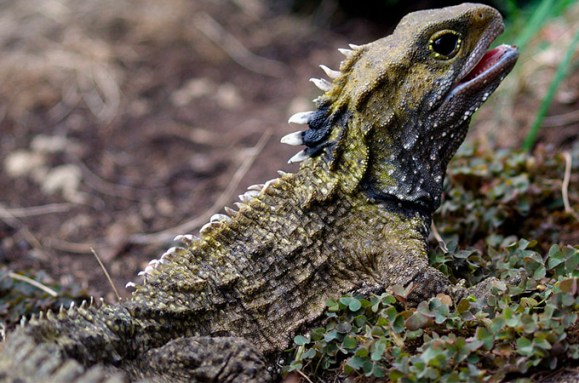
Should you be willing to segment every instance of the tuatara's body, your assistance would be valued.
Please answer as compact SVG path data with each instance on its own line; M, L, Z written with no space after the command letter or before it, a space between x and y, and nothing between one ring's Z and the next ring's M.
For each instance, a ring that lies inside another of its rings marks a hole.
M426 244L431 214L439 206L446 165L466 135L470 118L510 70L517 59L517 49L505 45L484 53L503 26L499 13L489 7L472 3L454 7L414 13L405 17L392 35L369 44L342 51L347 55L338 72L322 67L334 81L313 80L326 91L317 101L318 110L294 115L289 122L309 124L309 130L285 136L283 142L307 147L290 161L304 161L297 173L283 175L245 194L239 211L217 216L203 228L200 239L180 235L183 247L172 248L145 270L145 281L137 287L130 300L118 304L74 308L32 320L9 335L0 358L0 380L58 381L149 380L158 381L212 381L267 382L275 376L268 365L276 354L288 346L291 336L322 315L325 300L353 291L379 291L395 285L413 286L412 299L419 300L443 292L460 295L468 292L452 286L442 274L428 266ZM469 291L484 292L484 286Z

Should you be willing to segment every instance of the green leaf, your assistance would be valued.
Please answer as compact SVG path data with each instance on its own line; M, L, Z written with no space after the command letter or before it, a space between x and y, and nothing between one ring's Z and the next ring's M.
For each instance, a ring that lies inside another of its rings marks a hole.
M569 294L575 296L579 294L579 278L571 278L563 280L559 283L559 289L560 287L561 291Z
M410 317L405 321L405 326L410 330L415 330L427 327L428 326L432 323L432 319L422 313L417 311Z
M349 333L352 329L352 325L348 322L340 322L336 327L336 331L339 333L344 334Z
M336 312L339 311L339 303L334 300L331 299L326 301L326 306L328 307L328 311L332 312Z
M564 255L558 245L554 244L550 248L547 255L547 267L549 270L553 269L559 265L563 263L564 263L565 259Z
M400 314L396 315L395 319L391 324L392 330L396 333L401 333L404 331L405 327L405 319L403 315Z
M303 360L308 359L313 359L316 355L317 354L315 349L311 348L302 354L302 358Z
M354 356L348 360L346 364L355 370L358 370L362 368L367 360L359 356L356 355Z
M362 347L357 350L356 349L355 355L361 358L367 358L369 354L368 348Z
M324 337L326 330L325 328L321 327L317 327L310 331L311 339L314 341L318 341L324 338Z
M362 305L360 301L359 300L355 298L351 298L351 299L348 305L350 311L355 312L361 309Z
M374 344L372 348L371 359L371 360L376 361L380 360L386 348L386 340L382 339L381 339L374 343Z
M372 369L372 376L376 378L381 378L385 376L385 371L377 362L373 364Z
M521 337L516 340L516 346L517 352L521 355L525 356L529 356L533 355L533 342L525 337Z
M294 343L299 346L302 346L308 344L310 340L308 338L301 335L298 335L294 337Z
M483 347L487 350L491 350L493 346L494 342L494 337L492 333L487 329L484 327L478 327L475 333L475 338L483 342Z
M358 344L357 339L349 335L348 335L346 336L345 336L342 342L342 346L346 349L355 349Z
M470 310L471 304L469 300L467 299L462 299L458 304L456 307L456 310L458 314L461 314Z
M324 336L324 339L326 342L330 342L338 338L338 332L335 330L330 330L332 331L328 331Z
M295 361L291 363L288 369L288 373L289 372L297 370L301 370L303 368L303 364L300 362L295 362Z

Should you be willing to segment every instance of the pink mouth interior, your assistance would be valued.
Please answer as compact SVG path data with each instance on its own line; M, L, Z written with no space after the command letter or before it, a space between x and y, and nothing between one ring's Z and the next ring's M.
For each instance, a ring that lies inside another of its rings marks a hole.
M482 58L476 66L463 78L462 83L467 82L477 77L496 64L508 48L502 45L488 51L484 54Z

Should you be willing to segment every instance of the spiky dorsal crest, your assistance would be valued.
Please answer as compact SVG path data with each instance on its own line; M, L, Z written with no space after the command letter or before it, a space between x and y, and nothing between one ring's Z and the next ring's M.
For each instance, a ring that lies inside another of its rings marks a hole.
M340 71L333 70L323 65L319 66L333 82L322 79L310 79L318 87L325 93L314 101L318 107L315 111L303 112L292 115L288 122L292 124L306 124L309 129L288 134L282 138L281 142L292 146L305 145L306 148L299 152L290 159L289 163L300 162L312 157L316 161L323 161L328 165L328 169L341 186L342 190L348 193L353 192L362 179L368 166L368 147L366 139L373 126L364 123L356 117L350 101L351 95L347 92L351 69L365 50L364 46L349 45L353 49L343 49L339 51L347 57L340 65Z

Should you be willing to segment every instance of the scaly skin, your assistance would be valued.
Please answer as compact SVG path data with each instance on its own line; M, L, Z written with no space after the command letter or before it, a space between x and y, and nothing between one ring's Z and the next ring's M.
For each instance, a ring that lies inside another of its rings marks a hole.
M495 89L514 64L518 53L514 47L502 46L480 61L487 47L502 29L501 15L490 7L472 4L406 15L392 35L349 51L338 72L326 71L336 80L317 84L327 90L317 101L318 110L293 116L289 122L307 123L310 129L284 137L284 143L307 145L292 161L305 160L297 173L284 175L246 195L238 213L218 217L202 229L202 238L180 237L185 246L171 249L146 269L145 282L137 287L130 300L119 304L75 308L32 321L10 335L0 359L0 380L115 381L146 379L152 381L210 381L267 382L275 378L267 364L286 346L297 330L303 331L322 314L325 300L353 291L365 292L385 290L395 285L413 286L411 299L418 301L444 291L458 296L473 292L482 297L489 282L468 291L453 287L444 275L428 266L426 244L431 213L439 206L446 165L466 135L471 115Z

